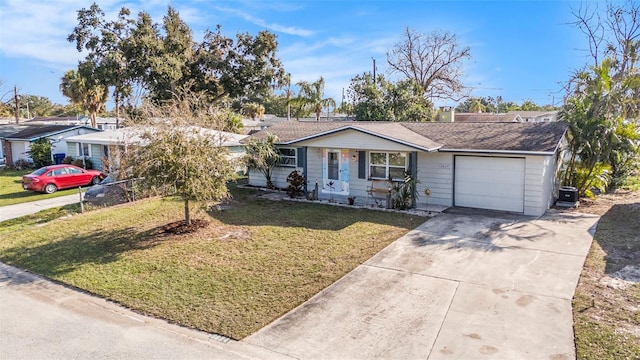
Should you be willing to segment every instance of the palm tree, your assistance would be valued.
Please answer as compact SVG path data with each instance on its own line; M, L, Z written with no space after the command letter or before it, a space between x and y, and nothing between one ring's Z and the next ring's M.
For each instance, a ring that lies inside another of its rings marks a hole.
M317 81L310 83L303 81L298 82L297 84L300 88L298 99L305 109L316 114L316 119L318 122L323 108L331 106L336 107L336 101L332 98L323 98L324 94L324 78L320 77Z
M89 112L92 127L97 127L96 120L97 114L106 103L108 96L108 89L104 86L93 81L89 78L82 75L79 71L69 70L64 75L61 80L60 89L63 95L69 99L72 103L80 105L83 109Z
M275 145L279 139L275 135L270 134L265 138L257 139L251 139L246 146L246 151L245 160L249 168L255 170L261 171L266 180L266 185L270 190L275 188L271 178L273 169L281 161L281 157Z

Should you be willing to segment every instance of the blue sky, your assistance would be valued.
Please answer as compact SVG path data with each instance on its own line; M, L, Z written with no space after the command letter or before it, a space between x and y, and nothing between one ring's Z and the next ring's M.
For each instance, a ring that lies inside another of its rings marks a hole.
M561 90L571 73L588 62L585 39L576 28L567 24L573 20L571 10L580 6L579 1L455 1L403 0L389 1L339 0L231 1L176 0L126 1L107 0L98 2L111 19L123 5L136 14L142 10L149 12L156 21L160 21L170 3L194 31L194 40L201 41L204 30L220 24L225 35L232 36L237 32L255 33L266 29L278 35L279 55L287 72L291 73L293 82L302 80L313 81L322 75L326 80L325 94L340 102L342 89L346 91L353 76L372 70L372 58L376 59L378 73L387 75L386 50L399 41L406 26L425 34L439 28L456 34L461 45L470 47L472 58L464 64L464 84L472 89L471 96L502 96L503 100L520 103L528 98L540 104L559 103L563 94ZM0 95L6 101L6 93L16 85L20 93L47 96L55 103L68 103L58 90L60 79L65 71L74 68L84 55L77 52L74 45L65 40L76 24L77 10L91 5L91 1L42 1L0 0L0 78L3 83ZM436 105L457 105L446 101Z

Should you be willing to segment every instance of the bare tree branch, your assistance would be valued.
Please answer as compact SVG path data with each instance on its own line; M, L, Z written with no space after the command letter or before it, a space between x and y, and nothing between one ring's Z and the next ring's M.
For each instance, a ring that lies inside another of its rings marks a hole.
M435 31L429 34L421 34L407 27L403 35L404 39L393 46L387 53L387 62L392 72L397 72L414 81L423 89L425 97L431 99L460 99L464 88L461 79L463 74L462 69L462 63L471 57L469 47L459 47L456 35L445 31Z

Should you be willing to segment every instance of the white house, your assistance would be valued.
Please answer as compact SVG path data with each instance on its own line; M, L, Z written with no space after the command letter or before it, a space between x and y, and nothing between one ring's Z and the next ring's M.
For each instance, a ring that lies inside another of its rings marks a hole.
M51 142L52 146L52 155L60 154L62 156L67 154L67 144L65 139L72 136L97 132L100 130L85 126L67 125L25 125L17 131L4 136L3 139L3 154L6 158L7 165L11 165L20 159L31 161L29 153L32 143L40 139L45 138Z
M146 130L146 128L136 127L125 127L115 130L105 131L71 137L66 139L68 149L68 155L74 158L84 157L90 160L93 168L109 172L113 171L113 167L117 168L119 153L114 153L113 149L127 145L144 146L144 140L140 137ZM238 160L245 154L244 145L240 142L248 136L209 129L199 128L203 134L213 137L222 146L228 147L231 159ZM237 171L244 172L244 165L238 165Z
M535 123L546 122L554 122L558 121L559 111L554 110L552 111L509 111L508 114L518 115L521 119L522 122L531 122Z
M560 163L560 147L566 132L566 125L561 123L536 124L513 122L487 123L428 122L423 123L395 122L290 122L274 125L253 135L257 139L274 133L279 139L277 145L285 160L274 172L272 180L278 188L287 188L286 177L295 169L307 178L307 192L318 182L319 198L359 197L366 199L373 180L400 180L405 170L415 175L418 181L416 194L418 198L415 206L419 208L428 205L458 206L507 211L536 216L541 215L554 203L559 185L557 174ZM261 172L251 170L249 174L249 185L266 186L266 181ZM430 196L423 195L428 188Z

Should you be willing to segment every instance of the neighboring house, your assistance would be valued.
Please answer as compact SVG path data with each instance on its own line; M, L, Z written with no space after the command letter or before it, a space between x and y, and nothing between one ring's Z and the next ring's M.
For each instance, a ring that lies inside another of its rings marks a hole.
M460 123L465 122L471 123L472 122L523 122L521 117L517 114L505 113L500 113L496 114L492 113L452 113L451 117L451 121Z
M89 117L83 115L76 117L38 117L22 122L28 124L35 124L58 125L80 125L91 126L91 121ZM102 130L116 130L116 117L96 117L96 125L97 129Z
M100 169L106 172L112 172L119 167L119 156L125 145L145 146L141 136L146 129L137 127L126 127L115 130L106 131L71 137L66 139L69 151L68 155L74 158L79 158L84 157L90 160L95 169ZM245 153L245 149L241 141L247 137L247 135L242 135L208 129L201 128L202 132L213 137L229 150L231 158L240 163L239 159L243 157ZM245 172L245 166L239 164L236 170L239 172Z
M5 146L5 142L4 138L25 129L30 127L27 125L17 125L10 123L0 124L0 166L6 165L7 158L6 157Z
M531 122L535 123L546 122L554 122L558 121L559 111L509 111L508 114L518 115L522 120L522 122Z
M306 176L308 192L318 183L320 198L368 197L367 190L373 179L389 179L400 180L404 171L409 171L417 177L417 208L428 205L459 206L507 211L536 216L543 214L555 201L559 183L556 175L560 164L560 145L564 141L566 126L560 123L531 124L510 122L500 123L483 123L429 122L425 123L391 122L292 122L277 124L252 136L259 139L273 133L279 139L277 146L285 158L282 165L274 169L272 180L278 188L287 188L286 178L291 171L297 170ZM267 183L261 172L251 170L249 174L249 185L263 186ZM431 191L428 197L424 195L427 188Z
M67 143L63 140L72 136L91 133L100 131L86 126L62 125L25 125L25 127L3 137L3 154L6 158L7 166L11 165L20 159L31 161L29 153L32 143L40 139L45 138L51 142L52 146L52 156L55 154L67 154Z

